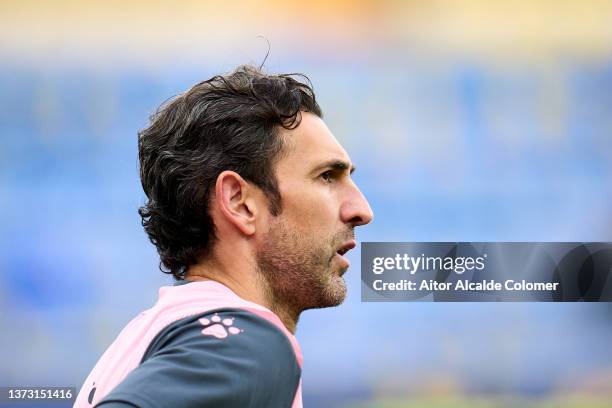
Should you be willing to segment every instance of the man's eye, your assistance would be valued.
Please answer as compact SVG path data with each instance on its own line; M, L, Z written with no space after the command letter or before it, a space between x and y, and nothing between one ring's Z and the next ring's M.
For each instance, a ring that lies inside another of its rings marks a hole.
M328 170L320 175L320 176L325 182L330 183L333 181L333 175L331 170Z

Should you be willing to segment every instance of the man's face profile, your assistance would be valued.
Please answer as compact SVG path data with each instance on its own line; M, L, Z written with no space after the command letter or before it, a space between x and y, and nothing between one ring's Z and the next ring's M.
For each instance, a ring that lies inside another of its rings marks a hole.
M299 314L306 309L339 305L346 296L346 285L342 276L349 266L344 254L355 246L354 228L372 221L372 210L350 176L354 168L350 158L321 119L322 113L311 86L296 79L300 74L266 75L257 68L241 65L231 74L215 77L197 84L162 107L152 118L151 125L139 133L139 152L141 180L149 201L139 210L145 230L160 254L161 265L178 280L212 280L224 285L244 299L267 307L279 316L289 330L294 330Z
M355 246L353 227L369 223L372 218L372 212L365 198L351 179L353 167L349 157L322 120L312 113L302 112L300 125L296 129L280 131L287 149L276 165L276 175L282 200L282 211L277 217L265 217L268 224L257 251L258 270L267 281L274 299L299 310L340 305L346 296L346 284L342 277L349 265L343 254Z

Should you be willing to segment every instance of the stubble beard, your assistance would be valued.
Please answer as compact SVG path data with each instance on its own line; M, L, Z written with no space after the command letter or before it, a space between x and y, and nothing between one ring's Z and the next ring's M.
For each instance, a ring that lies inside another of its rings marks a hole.
M344 301L347 291L346 284L342 276L346 270L334 262L333 258L339 245L353 237L352 229L328 238L314 237L307 237L288 229L281 220L277 218L273 223L265 237L262 246L257 253L257 263L259 275L264 284L273 308L283 309L297 319L302 310L329 307L340 305Z

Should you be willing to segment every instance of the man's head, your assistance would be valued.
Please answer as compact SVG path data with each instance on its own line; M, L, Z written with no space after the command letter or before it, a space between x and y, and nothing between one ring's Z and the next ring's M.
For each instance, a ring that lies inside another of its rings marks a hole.
M139 211L146 231L159 252L162 265L178 279L182 279L189 268L215 256L251 259L255 270L266 284L272 298L284 303L292 302L300 309L335 305L342 301L346 290L341 276L349 265L340 254L354 246L353 227L370 222L373 213L350 177L352 165L348 156L321 120L322 114L311 87L294 79L292 75L265 75L256 68L243 66L227 76L218 76L198 84L185 93L173 99L152 116L150 126L139 134L139 152L142 185L149 201Z

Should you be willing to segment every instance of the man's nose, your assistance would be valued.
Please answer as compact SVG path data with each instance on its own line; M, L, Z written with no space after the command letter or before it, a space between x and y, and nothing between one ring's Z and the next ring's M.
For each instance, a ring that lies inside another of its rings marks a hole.
M347 198L342 205L341 210L341 218L343 222L349 224L353 227L367 224L373 220L373 213L368 202L357 186L353 184L352 189L351 189Z

